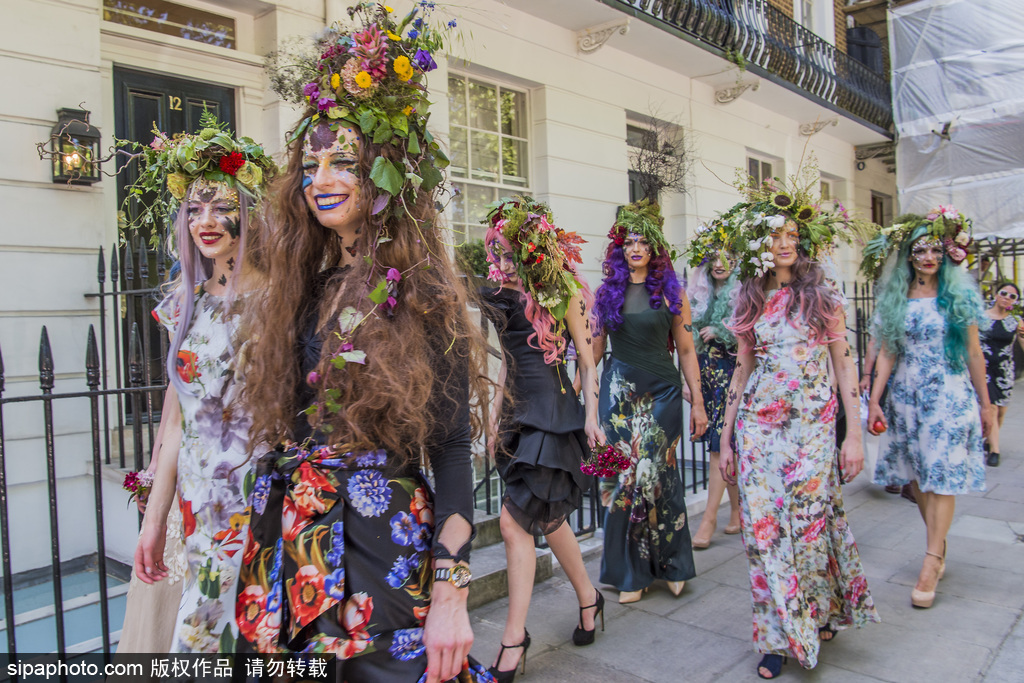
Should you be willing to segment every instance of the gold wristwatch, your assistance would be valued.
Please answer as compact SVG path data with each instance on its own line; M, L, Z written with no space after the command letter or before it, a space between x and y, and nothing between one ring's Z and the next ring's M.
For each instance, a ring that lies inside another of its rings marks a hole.
M465 588L470 584L472 577L470 570L467 566L461 564L457 564L449 568L439 568L435 569L434 576L435 581L447 581L457 588Z

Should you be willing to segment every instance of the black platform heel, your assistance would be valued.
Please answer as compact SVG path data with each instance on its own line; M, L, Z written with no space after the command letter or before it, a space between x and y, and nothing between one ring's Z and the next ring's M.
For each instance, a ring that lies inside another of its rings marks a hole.
M594 604L579 608L580 610L580 620L573 634L573 644L577 646L585 646L593 643L595 639L597 617L600 616L602 633L605 630L604 617L603 613L605 600L602 593L598 590ZM597 608L594 616L595 622L595 628L590 630L583 629L582 622L583 610Z
M782 655L774 654L766 654L762 659L758 665L757 672L758 676L763 679L774 679L780 675L782 666L788 659ZM771 675L764 675L761 671L762 668L768 670Z
M506 649L511 649L522 648L523 652L521 656L521 672L525 675L525 668L527 652L532 640L528 632L524 627L524 639L518 644L509 646L502 643L497 660L495 665L489 668L488 672L496 679L497 683L510 683L514 680L516 673L516 669L519 665L508 671L499 671L496 667L500 664L503 653Z

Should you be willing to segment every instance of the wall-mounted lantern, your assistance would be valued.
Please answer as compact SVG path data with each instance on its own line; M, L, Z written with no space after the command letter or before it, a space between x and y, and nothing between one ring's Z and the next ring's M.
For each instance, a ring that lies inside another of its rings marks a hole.
M51 132L52 148L52 178L54 183L81 185L91 185L101 180L99 156L100 131L88 122L90 111L80 109L62 108L57 111L58 120Z

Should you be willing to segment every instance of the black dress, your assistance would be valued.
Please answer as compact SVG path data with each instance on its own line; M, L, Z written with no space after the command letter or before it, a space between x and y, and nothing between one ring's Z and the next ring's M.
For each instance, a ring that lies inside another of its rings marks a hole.
M450 399L439 386L430 404L437 418L434 433L425 445L438 492L436 497L416 464L395 468L390 454L383 450L341 454L324 445L329 442L300 416L293 428L297 443L285 444L257 461L255 488L250 494L252 512L251 535L243 563L235 617L247 648L265 653L294 651L334 654L338 656L338 681L380 681L414 683L425 677L426 652L422 637L432 589L431 550L438 542L435 533L453 513L473 522L468 399L468 367L457 352L437 355L436 374L458 389ZM321 277L318 295L308 304L297 347L303 378L318 366L323 343L317 332L317 313L324 286L336 268ZM457 680L461 683L483 683L494 679L476 662L468 660ZM305 406L316 400L312 388L302 381L296 405Z
M986 364L988 393L991 403L998 406L1007 406L1013 391L1015 376L1013 349L1017 330L1020 321L1016 316L1009 315L1001 320L988 319L989 325L980 331L980 341Z
M503 409L495 458L499 473L505 483L504 506L524 530L535 535L547 534L557 530L571 513L580 507L583 493L591 485L591 478L581 472L580 465L589 450L584 429L586 412L574 391L564 363L546 364L542 351L528 343L535 330L526 317L522 293L506 288L495 290L488 288L481 291L486 314L495 326L500 337L506 364L509 389L513 402L512 410Z

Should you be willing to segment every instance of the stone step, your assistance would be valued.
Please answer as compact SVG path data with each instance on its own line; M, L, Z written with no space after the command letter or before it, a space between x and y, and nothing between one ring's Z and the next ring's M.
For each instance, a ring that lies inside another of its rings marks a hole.
M476 535L472 547L474 551L491 545L503 543L500 528L500 520L498 514L489 514L478 509L474 511L474 523L476 530Z
M495 543L473 551L471 564L473 577L468 598L468 606L470 610L508 595L506 555L503 543ZM552 551L545 549L536 549L537 564L535 583L541 583L553 575Z

